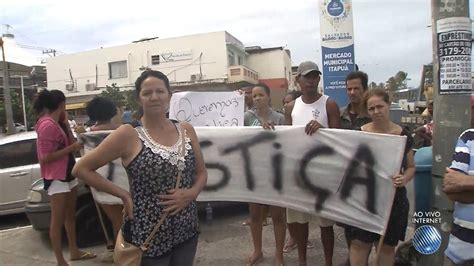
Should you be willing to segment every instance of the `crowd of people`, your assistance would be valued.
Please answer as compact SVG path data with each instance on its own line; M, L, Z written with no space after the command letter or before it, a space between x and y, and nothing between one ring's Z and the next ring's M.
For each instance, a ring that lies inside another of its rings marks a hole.
M96 122L89 130L113 130L100 145L86 154L76 164L72 153L83 148L72 136L65 110L65 98L61 91L41 91L35 105L39 120L36 125L38 152L45 188L50 196L52 212L50 237L58 265L68 265L61 251L61 227L65 226L69 242L70 260L95 258L95 254L79 250L75 244L74 202L78 177L92 188L96 201L112 222L115 238L138 247L146 245L140 265L192 265L197 248L198 238L198 221L196 199L206 183L207 172L196 132L189 123L170 120L167 115L172 93L168 77L159 71L145 70L135 82L136 97L140 107L138 119L119 126L110 122L117 109L109 100L100 97L91 101L87 107L88 116ZM390 96L383 90L378 89L368 90L368 75L360 71L351 72L345 79L349 104L340 109L334 100L318 91L318 87L322 74L315 62L305 61L298 66L296 80L299 90L288 93L283 99L283 114L272 109L270 90L265 84L258 84L245 91L246 110L244 117L245 126L259 126L268 131L279 125L293 125L304 126L305 134L312 135L320 128L337 128L403 136L407 138L402 166L399 173L391 178L396 191L386 233L378 250L377 265L394 265L395 249L399 242L404 240L407 226L409 205L405 186L413 178L415 171L412 133L390 120ZM262 227L269 213L272 219L275 241L274 265L284 265L284 253L297 249L299 265L315 264L307 262L307 249L313 245L308 241L309 223L313 215L280 207L249 203L250 217L248 221L254 251L242 263L246 265L256 265L264 259L262 248ZM464 132L459 141L454 161L446 177L445 190L456 203L458 230L453 233L447 255L455 263L463 262L466 256L472 256L473 237L466 238L463 233L473 234L474 228L466 229L464 225L474 223L472 201L472 176L474 156L472 147L474 131ZM380 241L381 236L349 225L337 224L343 227L349 251L347 265L367 265L371 248ZM326 265L332 265L335 245L334 227L337 222L318 217L319 226ZM121 161L128 175L121 180L109 180L98 173L98 169L117 159ZM103 194L108 194L112 199L103 201ZM285 244L287 228L290 235ZM128 185L123 185L123 180L128 181Z

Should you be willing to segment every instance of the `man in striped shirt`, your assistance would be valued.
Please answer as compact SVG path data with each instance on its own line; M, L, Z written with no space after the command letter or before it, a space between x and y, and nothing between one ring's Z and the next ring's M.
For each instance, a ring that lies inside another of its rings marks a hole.
M451 200L455 201L454 214L453 213L454 220L448 246L445 252L446 256L456 265L472 265L474 262L474 127L462 133L458 140L455 150L453 162L447 170L447 173L444 178L443 186L443 190Z

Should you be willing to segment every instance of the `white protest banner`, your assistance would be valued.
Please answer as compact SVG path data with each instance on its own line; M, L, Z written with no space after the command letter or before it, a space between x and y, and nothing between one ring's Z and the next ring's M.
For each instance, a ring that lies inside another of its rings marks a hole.
M219 128L200 127L195 129L198 135L208 171L208 183L197 199L200 201L231 201L254 202L285 207L319 215L326 218L361 228L375 233L382 234L387 224L395 191L390 178L399 172L406 140L404 137L334 129L321 129L311 137L304 134L304 127L279 127L274 131L266 131L258 127ZM99 137L92 132L81 136L86 145L96 146ZM106 171L125 176L125 171L120 164L115 164L115 171Z
M169 116L170 114L170 119L188 122L194 126L210 126L214 127L237 126L244 126L244 97L239 93L234 91L232 92L184 92L174 93L171 99Z

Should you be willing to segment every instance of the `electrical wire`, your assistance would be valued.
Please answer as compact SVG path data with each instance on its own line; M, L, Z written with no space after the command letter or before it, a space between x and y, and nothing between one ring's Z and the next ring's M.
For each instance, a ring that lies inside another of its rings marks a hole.
M192 65L193 64L198 60L200 60L203 54L203 52L201 52L199 57L194 60L188 64L174 70L168 73L167 76L169 76L169 75L174 73L179 70L183 69Z
M18 46L25 49L38 50L42 51L45 50L53 50L57 52L55 53L66 54L65 52L56 49L30 45L20 44L17 43ZM36 44L37 42L32 39L26 35L21 33L15 28L12 26L8 24L3 24L5 25L10 29L14 30L13 31L13 34L16 35L20 36L23 38L27 39L31 42Z

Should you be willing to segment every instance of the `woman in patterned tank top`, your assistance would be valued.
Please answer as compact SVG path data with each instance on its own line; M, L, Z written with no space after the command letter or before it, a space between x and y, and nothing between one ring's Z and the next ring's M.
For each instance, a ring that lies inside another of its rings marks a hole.
M133 126L129 124L123 125L110 134L98 147L82 158L73 171L74 175L96 189L118 197L122 200L126 216L122 225L123 239L139 247L145 240L164 213L170 213L143 255L141 265L192 265L197 247L197 216L196 199L206 183L207 173L198 140L194 128L188 123L177 124L165 117L172 97L168 78L160 71L148 70L141 74L135 83L136 95L143 114L140 120ZM95 170L120 157L129 177L130 193L98 175ZM181 180L179 188L175 190L176 178L181 171ZM181 152L183 146L185 151L183 156Z

